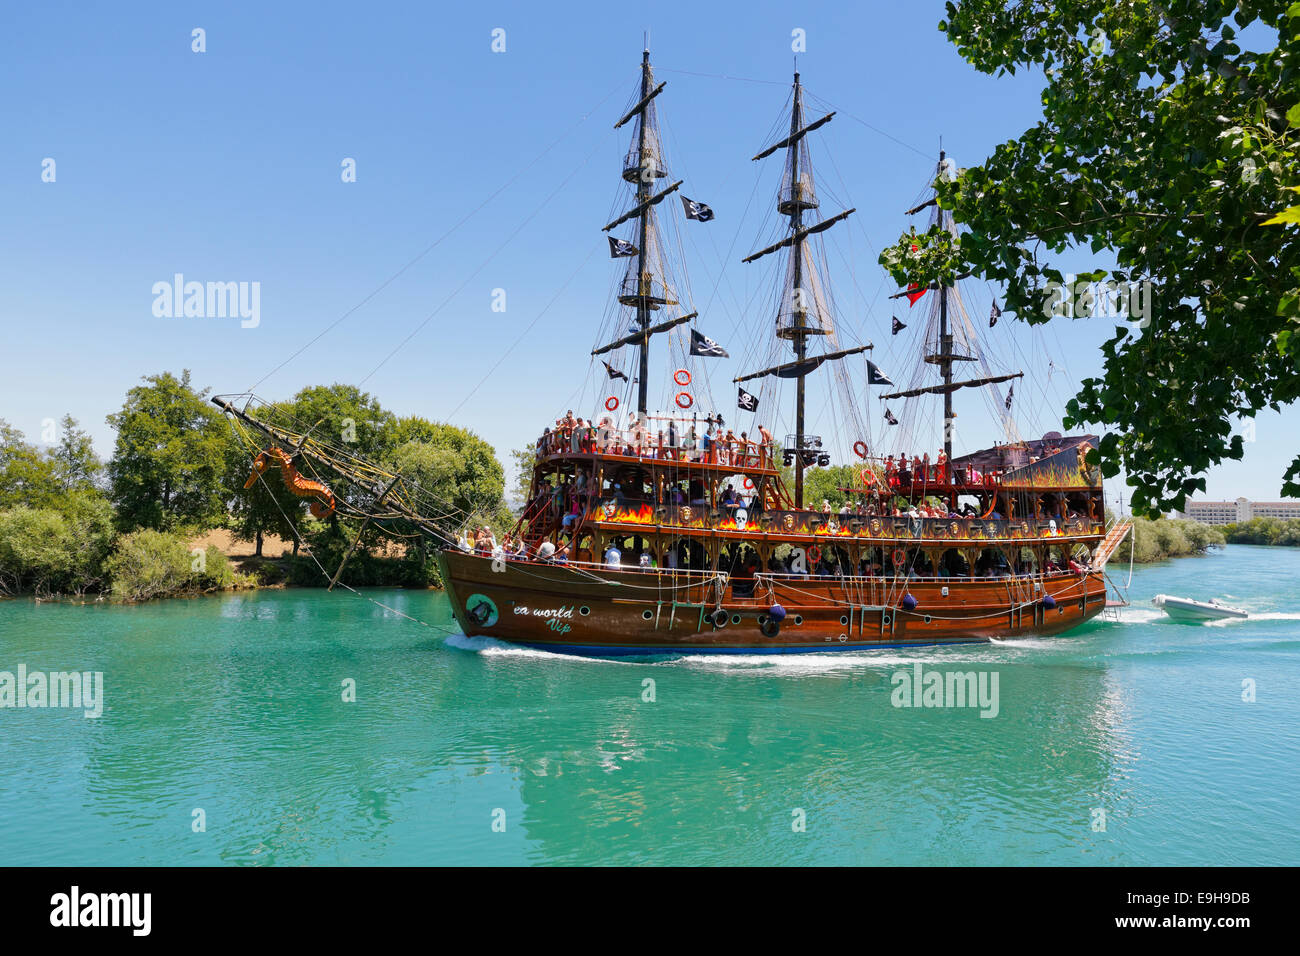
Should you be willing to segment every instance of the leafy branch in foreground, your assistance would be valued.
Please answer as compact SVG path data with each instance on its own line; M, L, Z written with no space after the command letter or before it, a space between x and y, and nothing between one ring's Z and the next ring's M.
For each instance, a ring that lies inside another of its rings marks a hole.
M1296 146L1300 139L1300 3L1205 0L1083 0L1048 4L967 0L947 4L947 21L940 24L964 57L983 73L998 74L1039 66L1047 75L1042 120L1015 140L1001 144L983 164L937 180L939 200L967 229L957 241L938 230L904 235L879 261L900 284L927 283L968 271L1005 285L1004 309L1033 324L1053 317L1045 303L1052 285L1066 280L1052 258L1083 247L1115 257L1109 280L1124 284L1149 282L1150 321L1143 330L1125 322L1103 346L1104 374L1087 380L1067 408L1066 425L1108 425L1101 450L1106 475L1125 471L1138 512L1182 506L1186 495L1205 487L1198 475L1221 460L1242 458L1243 442L1232 422L1300 398L1300 272L1296 206L1288 206L1300 177ZM1285 473L1282 494L1300 496L1300 454ZM1108 277L1104 270L1080 274L1086 282Z

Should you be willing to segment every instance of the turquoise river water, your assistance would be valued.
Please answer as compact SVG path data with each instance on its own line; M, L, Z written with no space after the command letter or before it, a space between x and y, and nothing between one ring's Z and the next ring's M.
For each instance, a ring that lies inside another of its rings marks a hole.
M53 865L332 864L1298 864L1300 856L1300 550L1234 546L1220 553L1135 570L1129 607L1062 637L960 647L780 657L688 657L647 663L569 658L446 633L455 624L437 592L373 591L365 595L434 626L413 623L353 594L307 590L271 591L142 605L0 602L0 672L102 672L102 715L88 719L82 709L0 706L0 863ZM997 681L996 706L899 707L901 679L936 671ZM1252 620L1210 625L1174 625L1148 603L1155 592L1226 599L1253 612Z

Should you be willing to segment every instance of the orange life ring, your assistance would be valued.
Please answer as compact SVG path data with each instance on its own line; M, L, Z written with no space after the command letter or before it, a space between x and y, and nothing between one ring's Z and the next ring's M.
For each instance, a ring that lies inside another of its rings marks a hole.
M743 486L745 490L753 490L755 486L753 481L751 477L746 476L743 481Z
M676 404L683 409L689 409L693 404L693 398L689 393L682 391L677 394L676 399Z
M692 379L690 372L683 368L675 371L673 377L675 382L681 386L686 386L690 384Z
M605 404L606 410L613 411L617 409L619 405L619 399L615 396L611 396L606 399Z
M906 562L906 553L901 549L896 549L891 556L892 561L896 568L902 565Z
M812 545L807 549L806 554L809 561L815 564L821 559L821 549L816 545Z
M860 440L854 443L853 449L859 458L864 459L868 456L868 447L865 442Z

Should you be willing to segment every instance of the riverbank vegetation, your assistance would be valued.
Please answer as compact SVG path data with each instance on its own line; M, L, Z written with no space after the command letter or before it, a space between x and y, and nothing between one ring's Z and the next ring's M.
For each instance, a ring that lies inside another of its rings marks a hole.
M276 470L244 489L255 450L207 399L207 391L193 388L188 371L148 376L127 392L121 409L107 418L117 433L111 458L102 462L78 422L69 415L43 432L44 447L31 443L21 431L0 419L0 595L105 596L129 602L278 583L324 587L351 545L357 543L339 580L349 586L435 586L440 584L429 541L418 536L395 542L379 530L333 514L322 520L309 516L307 502L290 494ZM303 422L319 436L402 473L409 486L499 532L514 523L504 500L504 471L492 447L467 429L386 411L374 397L351 385L310 386L272 408L279 420ZM233 538L253 545L253 555L234 563L217 547L195 543L214 529L228 529ZM263 556L263 542L272 535L293 543L290 552L280 557Z
M1276 546L1300 546L1300 519L1255 518L1247 522L1228 524L1223 529L1226 539L1230 543Z
M1151 519L1139 517L1134 519L1135 540L1120 547L1112 559L1117 565L1125 562L1131 549L1134 563L1150 563L1173 558L1203 554L1211 549L1224 547L1227 543L1223 532L1218 528L1190 520L1165 518Z

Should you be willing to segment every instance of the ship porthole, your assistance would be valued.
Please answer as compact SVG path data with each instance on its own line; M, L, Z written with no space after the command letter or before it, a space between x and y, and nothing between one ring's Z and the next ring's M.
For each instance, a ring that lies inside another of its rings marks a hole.
M580 615L585 616L590 615L590 608L587 606L582 606L579 610Z
M648 609L642 612L642 616L644 620L651 620L654 614Z
M737 624L741 623L741 616L738 614L733 614L731 620L733 624Z
M840 617L839 621L842 626L847 626L848 622L848 618L846 614Z
M890 624L891 619L889 614L885 614L883 617L883 624L886 625Z
M758 623L762 625L766 623L768 619L768 615L764 614L760 614L757 619Z
M1058 614L1063 614L1064 609L1062 606L1058 606Z
M796 626L803 624L803 619L801 615L796 615L794 618L794 623Z
M927 615L925 615L923 621L927 624L931 623L931 616Z

